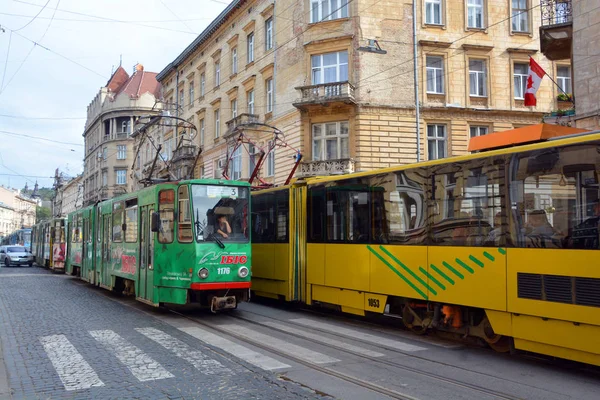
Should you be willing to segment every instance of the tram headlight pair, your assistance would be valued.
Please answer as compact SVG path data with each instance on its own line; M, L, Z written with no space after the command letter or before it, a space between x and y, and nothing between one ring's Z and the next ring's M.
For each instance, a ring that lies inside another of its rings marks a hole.
M206 268L201 268L198 273L199 278L202 279L206 279L209 275L209 270Z
M241 267L240 267L238 271L238 275L240 278L244 278L248 276L249 271L247 267L243 266Z

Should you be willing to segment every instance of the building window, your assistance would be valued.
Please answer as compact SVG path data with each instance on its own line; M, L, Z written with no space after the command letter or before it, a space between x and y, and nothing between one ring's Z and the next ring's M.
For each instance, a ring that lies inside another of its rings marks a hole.
M205 75L203 72L200 77L200 95L202 98L205 94Z
M237 48L233 48L231 52L232 56L232 74L237 74L238 70L238 65Z
M215 87L218 87L220 84L220 62L215 62Z
M480 29L484 28L484 0L467 0L467 27Z
M254 61L254 33L250 33L247 37L247 63L250 63Z
M273 111L273 78L266 80L265 87L266 85L266 110L268 113Z
M252 174L256 166L256 162L255 158L256 152L255 146L253 144L249 144L248 147L248 178Z
M348 0L311 0L311 23L315 23L326 20L330 20L348 17Z
M130 134L131 132L131 120L128 118L121 121L121 133L125 133Z
M189 87L189 96L190 100L189 101L190 106L194 104L194 83L192 82L190 82Z
M332 122L312 125L313 155L313 160L319 161L338 159L344 159L348 158L349 125L347 120L340 122Z
M443 62L443 58L438 56L427 56L426 59L427 85L427 93L442 94L444 93L444 77Z
M428 147L428 159L432 160L444 158L447 156L447 148L446 125L429 124L427 125Z
M102 186L105 187L108 185L108 172L106 171L102 171ZM139 168L139 165L138 166Z
M232 118L236 118L237 116L237 99L233 99L232 101L231 99L231 116Z
M116 184L120 185L124 185L127 183L126 180L126 170L122 169L118 169L120 170L116 170Z
M106 147L104 147L102 151L102 158L103 160L107 160L108 156L107 151L108 153L108 148Z
M248 114L254 114L254 90L251 90L247 92L247 110Z
M425 8L426 18L425 23L427 24L438 25L442 25L442 0L425 0Z
M557 67L557 83L564 93L568 94L572 94L571 75L571 68L567 66Z
M469 60L469 67L470 89L470 95L483 97L487 96L486 83L486 62L483 60Z
M527 0L512 0L512 28L513 32L529 32L528 25L528 15Z
M528 74L528 64L514 64L513 81L514 79L514 98L517 99L523 100L526 89Z
M471 138L488 134L488 127L486 126L471 126L470 129L470 136Z
M273 147L271 151L270 150L267 156L267 171L266 175L268 176L272 176L274 175L275 167L275 148ZM269 150L273 146L273 142L269 140L268 145Z
M182 87L179 92L179 107L183 107L184 105L184 91Z
M218 109L214 111L214 121L215 125L214 130L214 135L215 139L218 138L219 138L220 132L220 110Z
M265 48L267 51L273 48L273 18L270 18L265 21Z
M118 160L122 160L126 159L127 153L126 149L126 145L118 145L117 148L117 158Z
M242 158L241 149L242 146L239 146L233 153L231 157L229 169L229 175L232 180L239 180L241 177Z
M312 84L315 85L336 82L348 81L348 51L342 51L340 52L335 52L318 55L314 55L311 57L312 79Z
M204 144L205 132L205 121L204 119L200 119L199 122L200 141L200 143L203 147Z

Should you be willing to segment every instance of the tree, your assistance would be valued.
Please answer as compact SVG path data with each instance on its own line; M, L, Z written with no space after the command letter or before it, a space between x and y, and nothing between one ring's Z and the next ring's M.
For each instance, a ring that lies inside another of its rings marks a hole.
M37 206L36 209L36 223L41 221L45 219L49 219L51 216L51 209L48 207L43 207Z

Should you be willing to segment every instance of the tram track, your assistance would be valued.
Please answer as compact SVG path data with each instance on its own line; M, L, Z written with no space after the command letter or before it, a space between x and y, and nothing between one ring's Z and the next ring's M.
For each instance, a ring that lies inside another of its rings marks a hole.
M429 372L419 368L411 367L392 361L359 353L340 346L327 344L337 350L379 364L384 365L420 375L445 383L482 394L500 399L511 400L519 400L522 398L505 393L492 390L481 386L475 385ZM323 346L323 343L305 336L276 328L270 325L237 315L232 313L227 316L233 318L249 323L305 340ZM406 352L380 345L375 345L375 347L381 347L387 350L396 352L405 356L410 357L424 361L438 364L447 367L458 368L471 373L480 373L449 364L432 360ZM249 313L272 319L277 321L298 326L304 328L308 328L304 325L296 324L293 321L283 320L244 310L243 313ZM332 333L312 327L310 329L323 333L330 334ZM499 379L491 375L482 374L489 378ZM352 339L359 342L366 342L359 339ZM290 358L287 354L283 356ZM241 340L246 340L243 336Z

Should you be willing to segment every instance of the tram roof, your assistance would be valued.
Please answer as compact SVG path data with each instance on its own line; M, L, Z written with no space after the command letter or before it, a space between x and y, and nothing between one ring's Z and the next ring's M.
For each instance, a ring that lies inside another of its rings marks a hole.
M474 137L470 139L468 149L471 152L492 150L527 144L542 142L554 138L588 132L588 130L551 124L543 124L543 123L505 131L498 132L494 132L490 134Z

